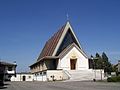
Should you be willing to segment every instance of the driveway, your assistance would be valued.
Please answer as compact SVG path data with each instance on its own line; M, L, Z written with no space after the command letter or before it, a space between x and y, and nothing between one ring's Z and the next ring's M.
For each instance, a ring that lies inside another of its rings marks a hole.
M7 82L3 89L6 90L120 90L120 83L115 83L99 82Z

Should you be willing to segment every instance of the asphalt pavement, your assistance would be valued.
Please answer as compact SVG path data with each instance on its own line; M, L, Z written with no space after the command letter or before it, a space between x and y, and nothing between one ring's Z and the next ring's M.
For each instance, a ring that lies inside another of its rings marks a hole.
M100 82L40 82L37 81L33 82L6 82L4 87L0 89L9 90L120 90L120 83L116 83Z

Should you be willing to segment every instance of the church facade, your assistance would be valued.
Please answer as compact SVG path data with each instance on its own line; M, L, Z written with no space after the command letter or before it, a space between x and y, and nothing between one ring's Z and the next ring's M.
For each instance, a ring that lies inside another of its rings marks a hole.
M96 70L95 74L94 71L95 70L89 69L89 65L88 60L89 59L85 52L83 50L78 39L75 34L69 22L66 23L66 24L62 26L62 28L58 30L58 32L53 35L46 43L39 56L36 62L30 66L31 73L33 73L34 80L39 81L43 81L60 80L80 80L78 81L85 80L93 80L94 78L98 79L96 78L100 79L101 75L102 74L103 74L103 70L100 74L100 70ZM103 78L104 75L102 75Z

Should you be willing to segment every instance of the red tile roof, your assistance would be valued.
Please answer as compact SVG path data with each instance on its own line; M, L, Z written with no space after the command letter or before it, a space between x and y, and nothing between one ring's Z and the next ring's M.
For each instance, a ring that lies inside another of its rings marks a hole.
M53 53L57 45L64 30L65 26L65 25L59 30L58 31L58 32L53 35L46 43L43 49L42 50L42 51L39 56L37 60L38 61L42 58L46 56L52 56Z

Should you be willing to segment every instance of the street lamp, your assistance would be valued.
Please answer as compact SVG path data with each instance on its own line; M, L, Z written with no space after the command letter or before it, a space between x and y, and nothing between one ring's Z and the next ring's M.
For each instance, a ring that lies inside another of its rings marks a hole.
M101 62L101 82L102 80L103 74L102 73L105 68L104 69L105 65L104 67L104 62Z
M93 62L94 75L94 77L93 81L96 81L96 65L95 60L98 60L98 58L94 58L91 54L91 59Z

